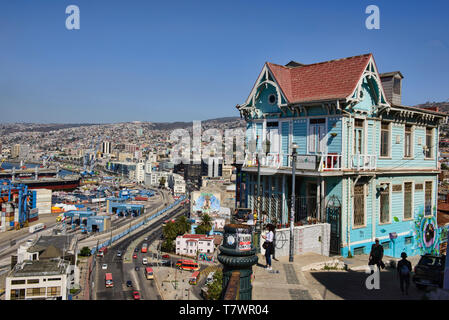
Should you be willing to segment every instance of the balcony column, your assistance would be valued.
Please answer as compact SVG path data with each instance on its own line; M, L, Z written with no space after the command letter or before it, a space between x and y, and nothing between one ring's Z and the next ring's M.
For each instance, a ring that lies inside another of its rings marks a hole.
M317 187L316 192L316 217L318 220L321 214L321 184L320 182L321 178L317 178L317 184L316 182Z

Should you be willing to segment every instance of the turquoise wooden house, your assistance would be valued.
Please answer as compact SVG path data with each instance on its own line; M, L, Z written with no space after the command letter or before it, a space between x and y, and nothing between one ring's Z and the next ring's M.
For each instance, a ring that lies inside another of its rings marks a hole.
M347 256L349 251L353 254L368 254L376 237L381 241L386 255L398 257L403 250L409 254L417 254L416 233L414 229L418 217L436 215L438 176L438 145L439 125L446 120L446 115L435 111L401 105L401 90L403 77L400 71L379 74L372 53L358 56L312 64L303 64L293 61L284 66L267 62L263 67L245 103L236 107L247 122L245 162L242 167L242 185L237 196L245 207L258 210L265 221L271 221L281 226L288 225L291 207L292 173L292 151L296 149L295 200L295 224L302 224L326 222L331 224L331 253ZM258 164L260 165L260 194L257 190Z

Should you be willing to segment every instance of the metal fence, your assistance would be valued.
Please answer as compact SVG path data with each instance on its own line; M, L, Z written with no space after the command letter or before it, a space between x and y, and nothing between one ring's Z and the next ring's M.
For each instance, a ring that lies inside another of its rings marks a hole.
M176 201L165 208L159 211L142 221L137 224L134 225L127 229L123 232L110 238L110 239L96 246L91 250L91 254L95 254L95 252L103 247L108 246L109 246L116 241L121 238L127 235L131 232L157 217L163 214L177 205L186 198L185 197L184 195L177 200Z
M262 213L262 217L263 223L271 223L275 225L286 223L290 220L290 212L292 205L292 198L290 197L284 198L282 194L270 194L266 191L261 197L259 202L255 196L254 208ZM298 221L306 222L311 219L321 220L318 210L317 196L295 196L295 222L300 222ZM285 201L285 210L288 212L283 212L283 201Z

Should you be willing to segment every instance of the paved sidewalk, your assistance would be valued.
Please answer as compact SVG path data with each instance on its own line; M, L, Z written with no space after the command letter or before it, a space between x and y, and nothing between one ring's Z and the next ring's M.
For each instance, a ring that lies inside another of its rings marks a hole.
M253 300L386 300L419 300L424 298L425 292L417 289L411 280L409 296L402 296L400 289L397 274L394 268L388 267L381 271L380 278L380 290L367 290L365 283L370 274L366 274L368 255L363 255L352 258L328 257L312 253L294 256L294 262L290 263L287 256L276 260L272 259L272 271L265 270L265 257L259 254L258 264L253 267ZM418 262L419 256L409 258L413 267ZM389 267L390 260L395 261L400 259L385 257L384 262Z

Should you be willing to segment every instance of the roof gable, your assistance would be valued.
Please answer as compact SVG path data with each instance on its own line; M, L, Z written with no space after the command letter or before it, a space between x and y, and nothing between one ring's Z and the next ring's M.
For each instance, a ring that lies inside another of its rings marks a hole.
M358 56L307 65L292 67L283 66L267 62L266 64L284 93L289 103L296 103L317 101L324 100L345 99L351 95L356 87L368 63L372 57L372 53Z

